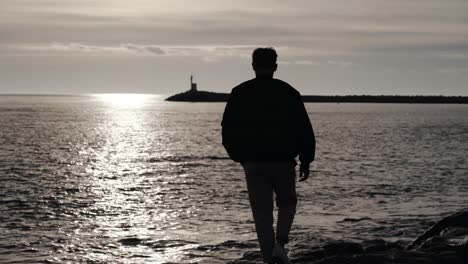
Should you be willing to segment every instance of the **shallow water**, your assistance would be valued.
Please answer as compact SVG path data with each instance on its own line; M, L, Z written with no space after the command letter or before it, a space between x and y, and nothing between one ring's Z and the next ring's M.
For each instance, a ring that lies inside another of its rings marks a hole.
M116 95L94 96L0 96L0 263L49 262L139 263L190 262L222 263L240 256L245 251L257 248L242 170L239 165L229 160L221 145L220 124L224 103L184 103L164 102L162 96ZM439 216L466 207L468 194L468 105L350 104L306 104L316 132L317 142L317 158L309 181L298 184L299 202L293 237L309 237L312 243L332 239L348 239L359 240L380 237L392 240L410 240Z

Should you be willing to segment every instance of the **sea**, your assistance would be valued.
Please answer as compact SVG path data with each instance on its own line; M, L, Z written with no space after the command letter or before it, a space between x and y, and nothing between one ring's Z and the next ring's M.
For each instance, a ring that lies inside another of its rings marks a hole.
M221 121L225 103L190 103L166 102L164 95L116 94L97 94L76 96L0 95L0 263L225 263L240 257L246 252L258 250L242 167L229 159L221 143ZM297 184L299 199L291 240L304 239L316 245L333 240L359 241L378 238L393 241L411 241L439 218L468 206L468 105L428 104L305 103L316 134L317 151L310 178Z

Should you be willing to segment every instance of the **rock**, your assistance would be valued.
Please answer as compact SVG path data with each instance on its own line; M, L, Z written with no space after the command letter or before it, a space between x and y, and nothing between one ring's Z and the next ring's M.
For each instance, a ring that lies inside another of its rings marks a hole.
M396 249L400 250L404 247L397 243L394 243L388 242L382 239L374 239L376 240L372 240L364 241L362 243L362 247L366 253L372 253L386 251L392 249Z
M324 251L327 256L338 255L348 255L359 254L364 253L364 251L360 244L352 242L343 242L337 241L339 242L332 242L327 244L323 246Z
M426 243L434 243L429 240L439 236L446 240L457 238L453 236L454 232L449 229L458 229L458 230L457 237L464 236L465 240L468 236L467 230L468 226L468 209L466 209L450 216L444 218L433 226L409 245L407 246L406 250L416 249ZM467 229L463 231L463 229Z
M228 100L229 94L225 93L219 93L204 91L194 91L190 90L185 92L174 95L167 98L166 101L190 102L225 102Z
M291 243L291 259L292 263L316 264L392 264L396 263L401 264L468 264L468 210L464 210L442 219L430 228L413 242L405 248L401 242L390 242L380 239L363 241L359 243L344 241L332 241L320 246L303 239ZM243 264L258 263L261 259L260 252L247 252L244 257L230 263Z
M311 261L314 261L326 258L325 252L322 250L317 250L313 251L307 251L302 253L302 254L294 256L292 259L293 259L295 263L307 263Z

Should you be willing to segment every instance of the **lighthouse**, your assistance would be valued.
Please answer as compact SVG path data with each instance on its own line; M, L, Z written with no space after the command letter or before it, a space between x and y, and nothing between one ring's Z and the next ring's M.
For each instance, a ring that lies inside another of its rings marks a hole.
M197 92L197 83L194 83L193 80L193 75L191 75L190 78L190 90L188 91L193 92Z

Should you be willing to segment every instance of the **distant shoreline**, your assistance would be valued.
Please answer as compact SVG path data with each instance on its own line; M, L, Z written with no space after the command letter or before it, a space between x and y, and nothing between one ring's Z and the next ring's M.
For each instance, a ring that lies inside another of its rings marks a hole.
M303 95L302 98L305 103L379 103L424 104L468 104L468 96L453 96L431 95L333 95ZM170 96L165 99L165 101L176 102L188 102L192 103L203 102L227 102L230 93L221 93L202 91L192 92L189 91ZM84 97L96 95L97 94L0 94L0 97L15 96L32 96L55 97L67 96L72 97ZM163 94L146 94L151 95L168 96Z
M303 95L302 98L304 102L322 103L395 103L418 104L468 104L468 96L426 96L418 95L414 96L406 95L338 95L334 96L318 95ZM228 93L219 93L203 91L187 91L169 97L165 99L166 101L177 102L227 102L229 95Z

